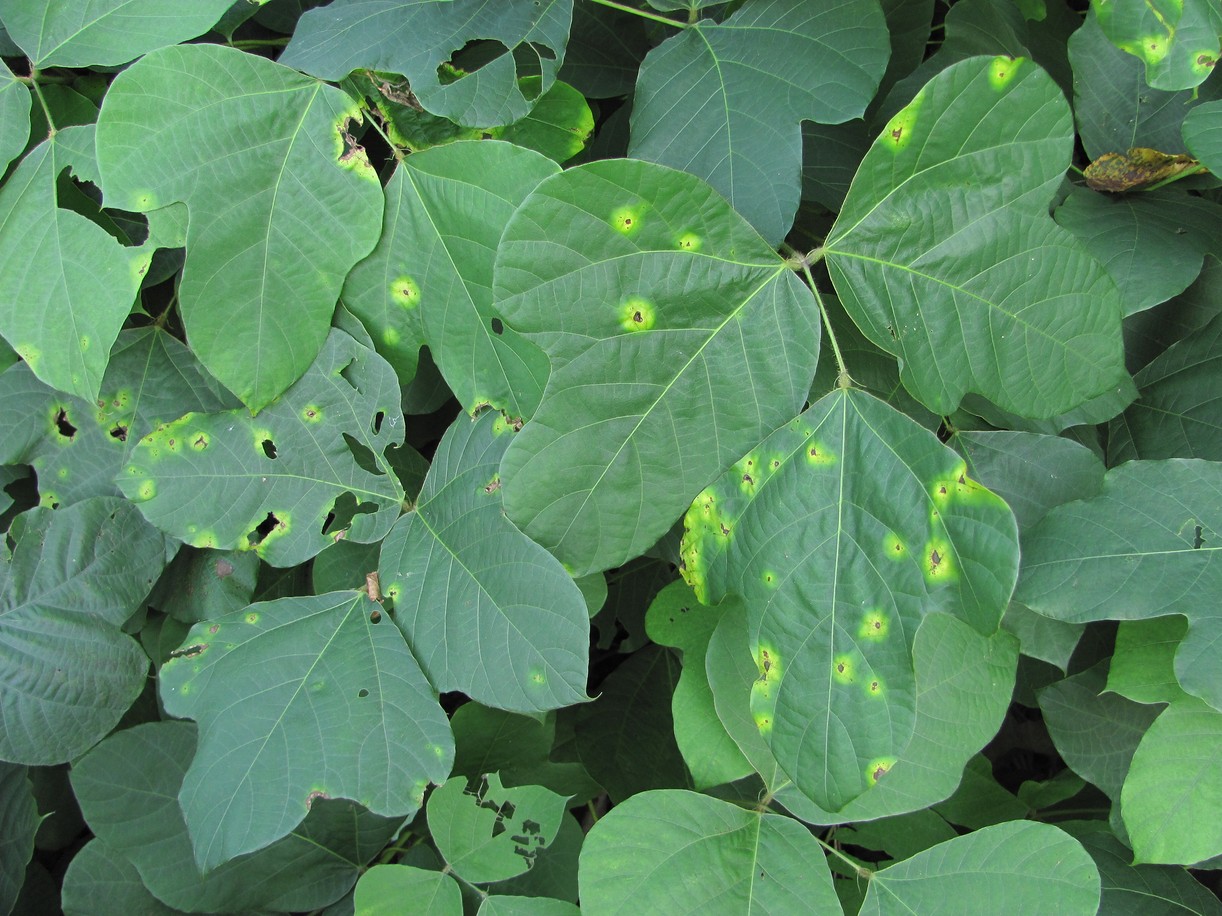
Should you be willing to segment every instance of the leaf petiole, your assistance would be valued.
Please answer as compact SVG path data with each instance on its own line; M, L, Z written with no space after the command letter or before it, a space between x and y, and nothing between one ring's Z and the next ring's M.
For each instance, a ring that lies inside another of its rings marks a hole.
M783 245L784 249L789 256L790 263L800 267L818 306L824 327L832 348L838 371L837 378L837 388L846 389L853 387L853 381L847 370L830 318L817 287L810 269L811 265L819 263L824 257L823 248L817 248L803 256L787 245Z
M594 3L629 13L657 22L677 28L686 29L691 24L670 19L666 17L611 0L592 0Z
M21 81L27 82L32 88L40 103L47 121L49 130L48 135L48 139L52 137L58 132L50 109L43 94L37 78L40 75L36 69L32 68L29 77Z
M872 878L874 872L843 853L839 849L817 836L815 836L816 841L821 845L829 852L844 862L860 877L868 881Z

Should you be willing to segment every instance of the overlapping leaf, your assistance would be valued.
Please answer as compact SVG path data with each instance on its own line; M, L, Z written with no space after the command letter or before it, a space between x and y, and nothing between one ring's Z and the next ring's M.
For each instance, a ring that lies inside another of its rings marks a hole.
M543 181L507 225L496 260L495 303L507 323L547 352L552 370L538 411L510 446L502 465L506 513L529 535L553 552L577 575L616 566L648 549L668 529L698 490L764 435L800 410L816 365L819 335L815 304L807 290L763 240L712 189L694 177L649 163L619 159L580 166Z
M304 372L323 345L345 273L374 247L381 225L382 194L374 171L346 131L358 108L346 94L257 56L213 45L187 45L154 51L119 75L107 94L98 123L98 159L108 204L144 213L181 200L189 210L186 265L177 294L191 347L204 365L254 411L267 406Z
M838 390L748 452L724 476L697 497L685 520L683 548L684 575L707 604L737 593L747 602L750 645L759 673L751 701L755 722L781 767L805 794L825 809L837 811L882 780L906 749L914 734L917 689L912 651L921 620L935 611L954 615L986 636L996 632L1018 571L1017 531L1012 513L998 497L969 479L963 461L921 426L868 394Z
M1183 868L1130 864L1134 853L1097 821L1065 824L1065 828L1074 835L1094 860L1100 873L1102 893L1099 912L1124 916L1180 916L1185 913L1200 916L1222 916L1222 901Z
M111 735L72 767L72 786L91 831L105 847L134 869L148 891L178 912L237 912L259 910L309 910L326 905L351 888L363 863L394 835L402 821L379 817L340 801L318 803L292 833L268 847L219 866L202 877L197 868L178 796L186 772L196 750L196 727L190 723L165 721L140 725Z
M0 190L0 332L40 379L52 387L90 401L96 400L109 353L132 306L140 281L151 260L151 249L123 247L102 228L81 215L58 207L57 182L68 168L80 180L96 181L96 167L92 161L93 126L67 127L36 147L24 158Z
M822 849L807 828L789 818L747 809L707 796L680 790L658 790L639 794L621 803L595 825L586 838L580 861L581 911L590 916L625 912L654 913L672 909L679 900L686 911L712 914L767 913L842 913Z
M55 0L0 0L0 16L10 36L38 68L123 64L155 49L185 41L206 32L232 4L234 0L92 0L82 3L62 3Z
M5 727L0 732L0 760L45 765L68 761L91 747L114 727L144 686L149 661L136 642L120 630L156 581L168 558L165 539L147 524L130 504L114 498L97 498L60 510L36 509L17 517L7 535L14 544L11 555L0 558L0 703Z
M1073 134L1069 111L1058 85L1028 60L1003 58L969 59L940 72L886 127L863 161L825 248L829 271L845 309L873 342L902 359L901 380L915 397L936 413L952 412L967 392L977 392L1007 410L1034 418L1064 413L1123 380L1119 293L1105 269L1047 216L1047 206L1069 163Z
M30 111L30 93L21 82L17 80L7 66L0 64L0 169L6 169L8 165L24 148L29 137Z
M474 421L460 415L442 439L415 507L397 523L383 543L379 568L381 588L394 603L394 621L403 631L431 682L440 690L460 690L480 702L505 709L535 712L585 700L589 627L587 609L580 591L556 559L512 526L502 513L498 467L513 435L511 426L496 412L488 411Z
M45 506L66 506L91 496L120 496L115 479L139 440L160 423L172 421L191 411L209 412L238 407L238 402L201 368L185 345L160 329L147 328L122 332L112 351L95 403L57 392L38 380L24 363L11 368L0 377L0 428L10 431L0 443L0 463L31 463L38 473L40 499Z
M39 818L26 767L0 762L0 838L0 890L0 910L11 912L23 884L26 868L34 849L34 841Z
M812 4L797 0L762 0L742 6L722 24L707 19L691 26L650 52L640 70L633 107L630 155L688 171L708 181L773 244L779 243L790 227L799 202L802 153L800 123L804 119L833 124L859 117L873 97L890 55L887 27L877 0L841 0Z
M444 712L399 631L386 620L381 608L362 593L342 592L255 604L234 614L195 625L183 646L161 670L161 698L169 715L197 720L200 745L183 780L179 798L198 865L204 872L243 854L263 848L294 830L317 799L348 798L381 815L409 817L418 810L429 783L443 783L453 759L453 742Z
M1222 463L1173 458L1165 461L1131 461L1108 472L1100 495L1057 507L1023 538L1022 572L1015 598L1044 615L1077 622L1108 619L1135 620L1181 613L1189 619L1189 630L1176 656L1176 673L1185 690L1222 709L1222 665L1215 648L1222 636L1222 610L1215 599L1222 589Z
M1091 5L1105 34L1120 49L1139 58L1145 65L1145 81L1155 89L1172 91L1193 88L1209 77L1219 58L1219 38L1222 33L1222 10L1211 0L1093 0Z
M383 453L404 437L397 379L385 361L341 331L334 330L309 371L272 406L253 419L245 409L206 414L192 413L160 426L137 444L118 480L119 486L153 524L196 547L253 549L272 565L291 566L309 559L340 536L364 543L382 539L398 516L403 492Z
M468 411L486 403L504 409L514 416L529 416L537 405L548 371L546 355L506 325L492 305L492 275L497 241L514 210L540 181L559 169L540 154L504 143L472 141L447 145L412 155L399 166L386 187L387 202L382 235L372 254L355 267L344 284L343 301L369 329L376 345L406 382L414 376L418 349L425 342L450 388Z
M872 874L860 916L909 916L914 913L964 914L985 912L1046 913L1053 900L1055 912L1064 916L1095 916L1100 902L1100 880L1097 867L1078 841L1052 825L1017 821L990 827L945 842Z
M401 910L405 901L410 900L415 911L422 916L460 916L463 912L461 891L457 882L451 875L439 871L398 864L377 864L363 875L357 885L354 897L355 910L366 916L393 916Z
M1222 101L1214 101L1195 108L1183 119L1182 134L1185 143L1192 154L1216 175L1222 172Z
M125 916L130 913L139 913L143 916L176 916L177 912L164 904L146 888L138 871L123 855L100 839L91 839L74 855L64 875L60 903L65 913L89 913L93 916Z
M339 80L358 69L390 72L408 77L413 94L427 110L461 124L483 128L513 123L525 115L533 103L520 92L516 55L522 55L524 67L537 68L542 76L540 93L548 91L562 63L572 14L572 0L334 0L323 9L303 15L280 61L324 79ZM466 72L462 56L455 54L474 42L486 42L493 50L477 69ZM456 79L442 78L448 65Z

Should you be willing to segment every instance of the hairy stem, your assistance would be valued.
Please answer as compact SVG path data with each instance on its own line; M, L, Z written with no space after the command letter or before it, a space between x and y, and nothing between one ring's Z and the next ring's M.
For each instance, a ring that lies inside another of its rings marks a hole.
M688 23L681 22L644 10L611 0L591 0L595 3L632 14L673 27L683 29L688 27Z

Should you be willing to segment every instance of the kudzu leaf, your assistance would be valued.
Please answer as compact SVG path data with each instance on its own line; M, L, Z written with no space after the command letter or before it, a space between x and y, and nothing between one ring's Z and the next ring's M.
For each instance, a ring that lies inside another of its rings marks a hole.
M534 712L585 701L589 636L588 612L581 592L556 559L520 532L502 514L498 467L513 432L499 412L487 411L475 421L461 415L442 438L415 508L397 522L383 543L378 572L383 593L394 602L394 621L403 631L431 682L441 691L460 690L479 702L508 710Z
M810 293L771 248L714 191L697 178L646 162L616 159L579 166L544 180L526 199L507 226L497 254L494 304L508 324L546 352L552 368L540 407L507 450L502 466L506 514L527 534L557 555L575 577L616 566L644 552L665 533L699 490L759 439L801 409L817 362L819 326Z
M1222 174L1222 101L1213 101L1194 108L1184 119L1182 129L1183 140L1193 155L1215 175Z
M488 889L493 900L521 900L532 898L539 902L559 905L562 901L571 908L579 898L578 875L579 858L585 835L582 827L570 811L562 817L560 828L552 842L537 855L530 870L513 878L490 885ZM570 798L568 804L570 808L579 803L580 799ZM564 912L576 914L576 910L571 909ZM528 911L524 916L533 916Z
M1120 49L1139 58L1145 65L1145 80L1152 88L1162 90L1182 90L1197 86L1210 75L1219 57L1219 37L1222 33L1222 11L1213 0L1175 0L1171 2L1144 0L1092 0L1091 6L1105 35Z
M707 19L689 26L650 52L640 69L632 112L631 156L682 169L709 181L773 246L780 242L791 226L800 200L801 120L835 124L861 116L876 91L889 57L888 29L877 0L839 0L812 5L801 0L762 0L742 6L722 24Z
M541 73L540 94L549 90L563 61L572 12L572 0L551 0L543 4L532 0L334 0L321 10L305 12L280 60L287 65L334 82L360 68L406 76L417 99L428 111L466 126L491 127L513 123L527 114L535 99L524 95L517 81L520 68ZM468 73L461 51L472 42L488 43L487 53Z
M108 204L143 213L182 201L189 211L186 264L178 291L180 312L193 350L207 369L256 412L268 405L306 371L325 340L344 276L375 245L381 225L382 195L374 170L347 131L350 120L359 120L358 106L347 94L258 56L219 46L200 44L166 48L150 53L118 76L107 93L98 124L98 160Z
M27 866L34 851L34 840L40 821L26 767L0 761L0 911L11 912L24 882Z
M1142 704L1170 703L1185 696L1174 674L1174 657L1187 630L1187 620L1177 615L1146 620L1124 621L1118 625L1115 637L1115 646L1108 670L1107 691Z
M293 831L319 799L347 798L383 816L410 817L419 809L428 784L444 782L454 756L448 721L400 632L388 623L380 606L360 592L340 592L253 604L241 612L194 625L185 643L161 669L160 696L168 714L197 721L200 742L178 795L199 869L206 872L244 853L261 849Z
M590 916L624 912L659 913L675 909L711 914L770 913L842 913L821 846L807 828L792 819L774 814L742 808L721 800L683 790L656 790L635 795L617 805L589 831L580 858L581 911Z
M6 65L0 64L0 170L5 169L12 160L23 151L29 138L31 101L29 92Z
M561 76L589 99L604 99L627 95L633 89L641 62L651 46L646 29L646 20L639 16L611 7L579 2L573 8L573 17Z
M363 875L357 884L354 898L355 910L365 916L394 916L403 912L405 901L411 901L413 912L423 916L463 916L462 895L458 884L452 876L443 872L399 864L377 864Z
M95 498L61 510L34 509L17 517L7 535L13 549L0 558L0 706L6 726L0 732L0 759L38 766L69 761L92 746L112 729L143 689L149 660L137 644L119 629L141 604L172 553L162 535L146 523L130 504L115 498Z
M1169 704L1152 724L1135 751L1121 794L1121 812L1137 864L1149 863L1189 865L1222 854L1222 821L1202 814L1222 806L1222 773L1217 764L1222 751L1222 713L1196 698L1188 697Z
M137 912L143 916L176 916L180 912L166 905L148 890L135 866L119 852L103 841L95 838L91 840L73 856L64 875L60 904L65 914L89 914L93 916L125 916Z
M569 902L542 896L517 896L494 895L484 898L476 916L580 916L580 911L576 905Z
M749 641L759 674L750 698L756 725L781 767L804 793L825 809L837 811L881 781L913 739L917 689L912 648L921 621L934 612L950 613L987 637L996 632L1017 575L1018 547L1015 518L1002 500L969 478L963 460L912 420L865 393L841 390L828 395L742 457L724 476L697 497L686 517L683 547L684 574L704 603L718 603L727 593L741 596L747 604Z
M1134 378L1141 391L1139 399L1109 425L1109 460L1114 465L1134 458L1149 459L1188 457L1222 461L1222 351L1222 317L1217 317L1208 325L1175 344L1138 372Z
M1197 162L1188 155L1172 155L1148 148L1131 148L1123 153L1105 153L1086 167L1083 172L1088 187L1097 191L1120 193L1132 190L1152 190L1160 184L1196 170Z
M160 423L172 421L191 411L209 412L238 407L238 401L204 372L186 346L159 328L146 328L122 332L114 346L95 403L55 391L36 378L25 363L15 366L0 376L0 427L11 431L0 446L0 463L28 463L38 471L41 504L53 507L67 506L92 496L121 496L115 479L140 440Z
M491 773L469 780L464 777L451 778L430 795L426 813L430 833L439 851L456 874L471 883L484 883L508 879L531 870L537 858L555 839L565 812L567 799L540 786L503 787L497 773Z
M205 33L232 4L234 0L92 0L86 3L62 3L55 0L0 0L0 16L10 36L23 50L36 68L106 66L124 64L155 49L179 43Z
M583 150L595 126L593 114L584 96L572 86L557 80L546 93L537 94L538 77L527 76L522 79L523 88L538 95L534 105L526 116L512 124L490 130L493 137L539 152L558 163L566 162Z
M397 379L385 361L341 331L334 330L311 367L275 404L253 419L245 408L219 413L190 413L173 422L161 424L138 443L118 479L119 486L153 524L196 547L253 549L272 566L292 566L309 559L341 536L363 543L382 539L398 516L403 492L383 453L403 438Z
M99 226L79 214L59 208L56 184L67 169L80 180L96 181L95 166L90 160L95 135L93 126L66 127L28 153L0 189L0 332L40 379L48 385L88 401L96 400L111 348L129 312L152 255L152 249L123 247Z
M309 910L326 905L352 888L361 866L397 832L402 820L381 818L346 802L319 802L294 831L266 848L218 866L203 877L197 869L178 795L197 746L196 727L188 722L166 721L138 725L111 735L72 766L72 786L91 831L107 849L129 861L148 890L179 912L238 912L260 910ZM132 805L131 798L142 798L142 804Z
M1072 151L1073 130L1068 107L1057 84L1029 60L1002 57L961 61L935 76L907 107L894 116L866 155L824 249L832 279L847 312L873 342L901 359L901 381L917 399L938 414L952 413L967 392L976 392L1005 409L1027 417L1048 417L1064 413L1114 386L1124 378L1119 294L1107 271L1047 216L1048 203L1061 181Z
M1073 622L1100 620L1138 620L1180 613L1188 619L1189 629L1176 655L1175 670L1183 689L1222 709L1222 665L1215 648L1222 635L1222 612L1215 597L1222 592L1222 464L1193 459L1129 462L1107 472L1101 494L1052 509L1038 525L1024 535L1022 570L1015 598L1041 614Z
M989 827L947 841L872 874L859 916L909 916L913 913L936 913L954 916L985 912L1042 913L1055 901L1055 912L1064 916L1095 916L1100 900L1100 877L1092 859L1075 839L1052 825L1025 821L1016 821Z
M541 180L560 171L556 165L538 153L500 142L473 141L450 144L411 155L399 165L387 186L383 234L372 254L354 268L344 285L343 300L368 329L376 344L405 382L414 377L419 346L426 343L449 387L468 412L489 404L518 417L529 416L536 407L549 371L545 354L506 325L492 303L493 264L501 231L518 205Z

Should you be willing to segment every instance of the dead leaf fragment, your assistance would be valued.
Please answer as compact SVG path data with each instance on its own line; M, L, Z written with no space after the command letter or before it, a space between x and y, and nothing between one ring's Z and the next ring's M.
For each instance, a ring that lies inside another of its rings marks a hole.
M1198 161L1189 156L1181 154L1174 155L1147 148L1131 148L1125 153L1107 153L1099 157L1087 166L1084 173L1089 187L1094 190L1118 193L1153 184L1199 166Z

